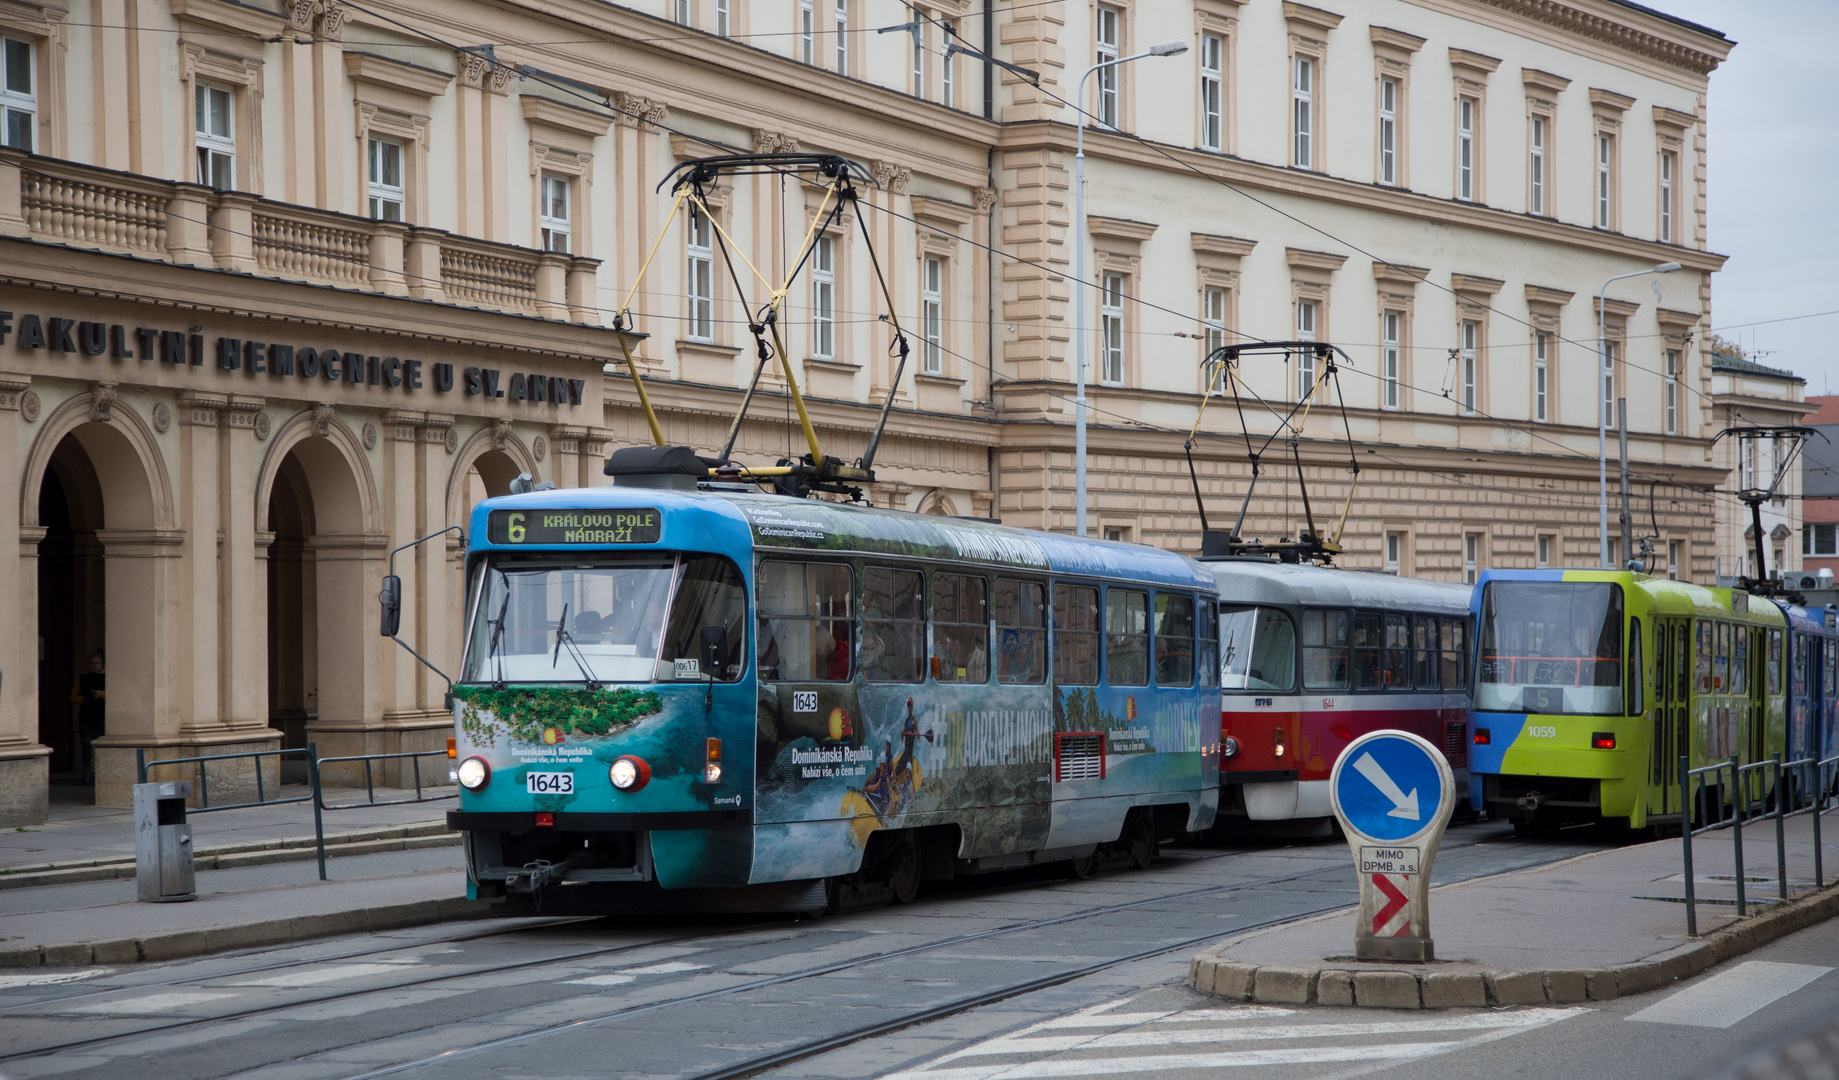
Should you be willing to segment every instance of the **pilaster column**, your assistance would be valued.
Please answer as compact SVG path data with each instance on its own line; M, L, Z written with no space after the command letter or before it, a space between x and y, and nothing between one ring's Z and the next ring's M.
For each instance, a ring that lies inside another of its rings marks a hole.
M416 548L414 556L421 588L416 598L418 625L425 628L416 648L449 677L456 677L460 658L463 583L446 551L455 534L448 533ZM416 474L421 480L418 495L420 536L447 526L447 487L454 457L448 446L454 418L449 414L429 413L419 429ZM421 668L424 708L444 708L445 682ZM465 530L466 522L456 522Z
M385 697L384 650L401 651L377 633L376 593L390 549L387 535L333 534L313 537L307 544L314 555L317 615L318 717L307 726L308 738L317 742L320 756L339 756L384 751L383 718ZM342 785L362 782L362 767L339 767L322 774L329 783Z
M21 503L20 398L31 382L27 375L0 371L0 537L19 536L18 557L0 559L0 613L11 613L0 626L14 626L12 632L0 632L0 735L0 825L17 826L44 823L48 814L48 760L51 749L38 743L37 686L37 546L45 531L41 527L21 528L19 508Z
M578 464L581 487L605 486L603 469L609 453L608 447L614 434L606 428L587 428L581 440Z
M185 673L179 662L184 643L176 625L182 584L193 545L184 531L162 529L102 529L95 534L103 549L106 608L106 652L110 692L106 717L106 734L94 742L96 765L95 806L130 807L137 748L172 748L160 756L183 756L178 750L189 738L182 730L187 715L180 704ZM206 572L214 581L216 537L214 528L208 535L211 559ZM200 621L213 622L214 600ZM205 662L215 669L215 653Z
M220 412L230 403L228 395L184 391L177 397L175 413L179 426L178 468L175 479L182 523L187 527L181 552L186 602L179 608L188 624L176 628L189 647L178 651L188 665L179 682L178 708L194 723L214 721L224 714L219 658L224 616L221 611L224 594L219 558L219 534L223 527L221 479L226 455L219 441ZM108 668L113 678L116 660L111 649ZM115 732L113 708L108 720L111 734ZM107 627L112 640L115 628Z
M258 197L244 192L226 191L217 193L210 215L211 230L210 245L216 266L220 269L252 274L256 268L254 252L253 209Z
M238 396L231 398L221 414L217 470L220 602L217 608L219 641L218 667L219 723L229 729L266 728L268 716L267 584L264 559L257 561L256 528L258 514L266 526L266 507L256 507L256 474L255 423L264 399ZM191 717L193 724L203 728L209 718L201 712Z
M564 254L546 251L538 254L535 283L537 312L541 317L559 320L566 320L570 314L567 302L567 282L570 258Z
M418 466L418 430L427 414L409 410L388 410L381 417L386 442L382 450L385 510L384 527L389 530L388 545L391 549L410 542L423 534L422 503L423 476ZM426 701L422 665L392 643L385 654L386 690L384 710L386 716L418 716ZM414 549L400 553L392 566L403 582L402 616L399 636L422 652L426 613L417 601L425 574ZM373 591L368 610L372 616L380 614ZM381 573L389 573L387 562Z
M554 457L551 467L551 475L559 487L574 487L583 486L579 459L582 439L587 435L587 429L557 425L550 428L551 451Z

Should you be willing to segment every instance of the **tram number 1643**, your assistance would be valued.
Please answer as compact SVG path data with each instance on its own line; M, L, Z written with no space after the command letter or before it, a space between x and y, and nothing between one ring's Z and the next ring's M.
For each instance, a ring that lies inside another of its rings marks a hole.
M526 785L528 794L573 794L573 774L564 772L532 772L526 774Z

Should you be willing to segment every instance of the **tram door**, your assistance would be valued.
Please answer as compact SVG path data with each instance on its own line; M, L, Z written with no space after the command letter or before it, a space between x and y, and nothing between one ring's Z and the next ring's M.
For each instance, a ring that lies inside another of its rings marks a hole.
M1680 797L1677 789L1678 757L1687 751L1687 722L1691 667L1686 619L1662 618L1656 621L1654 694L1649 713L1650 731L1650 814L1678 813Z

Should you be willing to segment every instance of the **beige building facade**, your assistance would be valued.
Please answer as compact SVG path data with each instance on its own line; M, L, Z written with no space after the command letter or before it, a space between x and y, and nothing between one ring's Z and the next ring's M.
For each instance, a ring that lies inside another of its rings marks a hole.
M0 564L0 749L0 821L42 821L51 778L79 779L83 736L73 691L91 653L107 664L106 730L95 740L96 802L125 805L137 759L314 745L321 756L437 749L447 733L440 681L376 631L378 582L391 566L405 578L404 636L444 668L459 662L460 536L397 549L452 525L521 472L566 487L598 483L608 449L648 441L615 325L624 328L669 440L713 451L756 368L749 323L798 260L822 193L770 174L726 178L709 191L708 216L674 215L663 183L683 160L731 152L844 154L869 172L858 204L823 230L780 311L787 353L829 455L856 458L889 394L895 404L870 497L883 505L1073 531L1072 335L1086 334L1090 389L1090 532L1195 552L1200 530L1183 445L1207 386L1201 360L1217 344L1296 337L1336 343L1358 474L1343 563L1453 580L1483 567L1594 563L1598 399L1626 397L1637 491L1655 481L1659 550L1697 581L1714 573L1714 376L1698 342L1711 317L1704 189L1707 78L1732 45L1719 34L1611 0L1349 0L1328 10L1279 0L1018 4L860 0L671 0L646 4L165 0L0 4L0 251L0 533L18 533L18 555ZM1178 38L1185 53L1125 62L1088 81L1088 327L1072 326L1073 89L1087 66ZM1251 474L1235 413L1215 400L1203 418L1194 461L1213 525L1232 520ZM1351 479L1339 405L1311 410L1296 445L1319 516L1333 516ZM781 374L769 366L735 456L755 464L801 453ZM1302 506L1279 439L1248 512L1246 536L1295 536ZM1239 374L1258 398L1286 411L1308 372L1297 356L1250 362ZM1607 278L1670 260L1682 271L1617 284L1602 305L1613 362L1598 363L1596 292ZM891 355L896 321L914 346L902 372ZM1253 434L1273 431L1272 412L1249 402Z

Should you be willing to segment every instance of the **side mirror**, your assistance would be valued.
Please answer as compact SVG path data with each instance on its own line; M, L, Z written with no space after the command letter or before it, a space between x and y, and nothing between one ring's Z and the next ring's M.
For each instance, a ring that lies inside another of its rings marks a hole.
M701 649L701 665L704 673L714 679L727 666L729 649L727 630L721 626L706 626L701 629L700 641Z
M392 574L383 579L382 588L379 596L381 604L381 636L394 638L399 633L401 618L401 598L402 590L400 577Z

